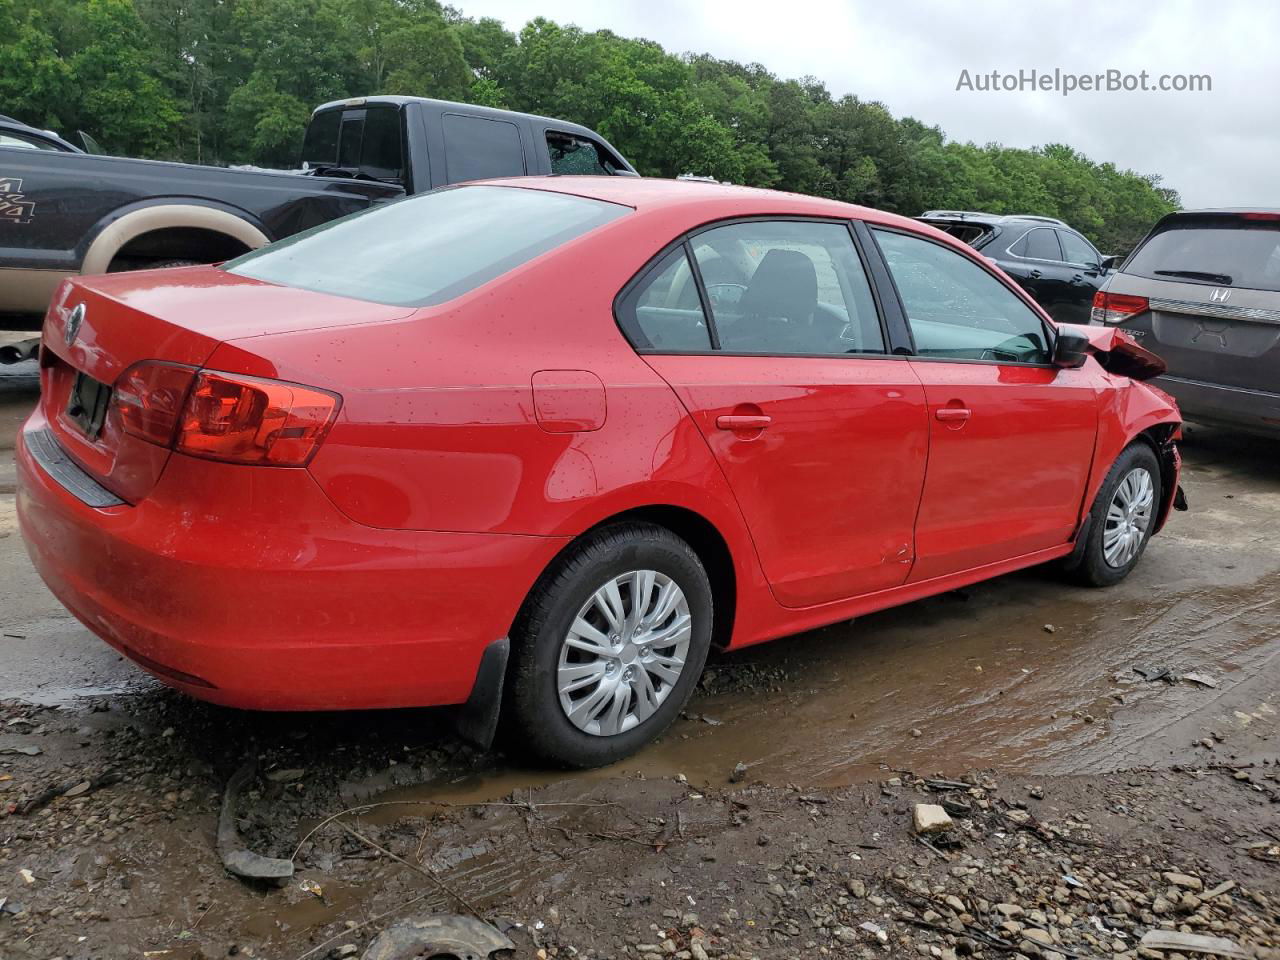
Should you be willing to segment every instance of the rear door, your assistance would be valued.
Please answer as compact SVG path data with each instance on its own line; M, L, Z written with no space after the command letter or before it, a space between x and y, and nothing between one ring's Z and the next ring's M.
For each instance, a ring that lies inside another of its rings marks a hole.
M1086 239L1071 231L1060 228L1056 231L1069 275L1068 285L1060 310L1052 315L1060 322L1087 324L1090 319L1093 297L1103 281L1100 254Z
M764 219L721 225L699 232L652 267L620 302L620 321L639 350L675 390L699 428L730 483L750 529L764 571L779 603L789 607L811 606L897 586L906 580L913 557L913 526L923 483L928 437L923 388L905 358L888 354L878 307L847 223Z
M906 232L877 228L872 231L890 272L913 338L912 366L925 387L930 435L928 469L915 532L917 559L910 578L913 583L977 568L1064 544L1073 536L1080 513L1097 432L1099 375L1095 369L1062 370L1050 364L1050 334L1039 315L995 275L949 246Z
M1050 227L1037 227L1028 231L999 254L997 258L998 264L1053 316L1058 317L1058 312L1069 298L1069 276L1056 231Z
M1135 310L1123 323L1142 337L1144 344L1168 362L1168 377L1280 393L1280 214L1244 214L1176 215L1161 223L1128 260L1107 286L1107 293L1147 298L1146 310Z

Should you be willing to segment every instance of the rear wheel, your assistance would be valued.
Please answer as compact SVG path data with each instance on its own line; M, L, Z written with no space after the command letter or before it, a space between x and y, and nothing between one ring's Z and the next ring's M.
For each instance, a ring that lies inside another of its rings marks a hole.
M604 528L588 536L550 571L526 603L513 631L513 660L505 722L509 750L530 749L540 760L572 767L595 767L621 759L662 733L686 703L703 669L711 638L712 596L706 571L690 546L665 528L647 524L627 523Z
M1161 499L1161 471L1155 454L1145 442L1137 442L1126 448L1116 460L1103 483L1092 509L1088 535L1075 575L1078 580L1090 586L1109 586L1122 581L1138 563L1154 530L1157 512Z

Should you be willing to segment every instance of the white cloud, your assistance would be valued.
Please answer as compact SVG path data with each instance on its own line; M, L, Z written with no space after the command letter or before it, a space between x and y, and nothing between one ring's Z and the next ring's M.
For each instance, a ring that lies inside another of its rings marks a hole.
M468 16L495 16L516 31L533 16L655 40L672 52L707 52L722 58L760 62L780 77L816 76L837 96L847 93L884 102L896 116L908 115L942 128L950 138L1025 147L1064 141L1098 161L1163 176L1165 184L1180 190L1185 206L1280 206L1280 130L1274 105L1280 72L1272 41L1280 32L1280 5L1221 0L1210 5L1181 0L1165 3L1004 0L881 2L706 0L699 2L600 3L589 0L453 0ZM1211 75L1211 93L1077 92L1066 98L1054 92L982 93L955 90L960 71L981 72L1058 69L1080 75L1113 69L1134 73Z

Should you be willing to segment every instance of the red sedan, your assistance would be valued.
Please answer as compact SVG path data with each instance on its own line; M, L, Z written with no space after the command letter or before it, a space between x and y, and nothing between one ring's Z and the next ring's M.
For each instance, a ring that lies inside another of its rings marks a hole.
M1115 329L1057 327L1014 283L964 245L913 220L822 199L690 182L561 177L488 182L436 191L328 224L222 265L81 278L63 284L46 319L41 359L43 396L18 445L20 525L35 564L54 593L91 630L163 681L208 701L248 708L291 710L461 704L476 737L491 736L499 716L538 757L583 767L619 759L661 732L689 698L710 647L738 648L1058 559L1091 585L1115 584L1133 568L1177 497L1179 413L1169 397L1142 382L1162 365Z

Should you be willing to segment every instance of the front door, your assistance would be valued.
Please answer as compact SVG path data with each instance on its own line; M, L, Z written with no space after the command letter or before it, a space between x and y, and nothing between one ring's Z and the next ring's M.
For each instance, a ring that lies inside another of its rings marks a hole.
M1003 281L967 256L931 240L879 228L873 232L890 271L911 330L915 352L911 365L925 386L930 434L928 470L916 528L916 560L910 579L915 582L977 568L1064 544L1072 537L1079 518L1097 430L1100 377L1091 367L1063 371L1050 364L1050 335L1042 319Z
M914 556L913 527L924 478L928 439L924 391L907 358L888 356L879 315L859 256L846 224L820 221L750 220L704 230L654 268L623 305L623 322L654 369L670 383L700 429L729 482L747 522L765 574L779 603L802 608L884 589L905 583ZM699 270L691 273L690 252Z

